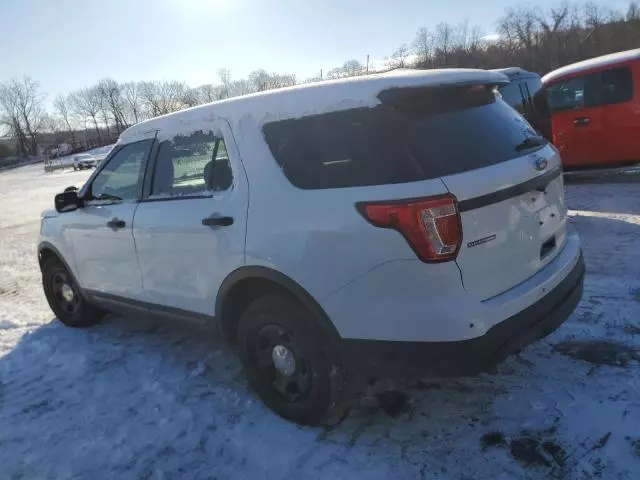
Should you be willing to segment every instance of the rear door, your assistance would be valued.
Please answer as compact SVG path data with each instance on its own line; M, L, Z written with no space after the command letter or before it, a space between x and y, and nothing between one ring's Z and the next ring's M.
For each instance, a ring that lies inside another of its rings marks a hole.
M608 151L602 157L603 162L615 165L640 161L640 103L640 99L635 91L633 72L631 66L623 66L602 71L600 102L602 109L602 118L603 126L608 138ZM640 85L640 81L636 80L636 85Z
M213 315L217 291L225 276L243 264L248 196L248 186L242 165L228 125L219 119L196 127L190 126L168 134L158 133L158 151L149 184L135 214L133 231L143 280L145 301L157 305L205 315Z

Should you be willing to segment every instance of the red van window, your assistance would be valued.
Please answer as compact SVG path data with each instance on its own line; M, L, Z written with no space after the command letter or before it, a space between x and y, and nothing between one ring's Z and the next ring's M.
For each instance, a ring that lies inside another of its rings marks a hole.
M633 84L631 68L626 67L620 67L577 77L557 83L548 88L548 104L551 112L579 109L626 102L633 98Z
M631 68L623 67L604 71L602 73L601 100L600 104L607 105L626 102L633 98L633 85Z

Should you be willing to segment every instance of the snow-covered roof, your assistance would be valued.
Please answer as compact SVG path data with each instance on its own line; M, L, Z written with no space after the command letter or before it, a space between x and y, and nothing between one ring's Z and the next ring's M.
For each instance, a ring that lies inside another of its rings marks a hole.
M134 125L121 134L119 143L126 143L147 137L151 131L167 132L204 120L212 120L217 117L224 118L232 124L248 116L252 117L257 123L262 124L271 121L352 108L372 106L379 103L377 96L381 91L392 88L450 85L470 83L485 84L508 82L508 78L502 74L485 70L467 69L414 70L399 69L385 73L304 84L222 100L161 116Z
M501 73L505 75L511 79L512 77L531 76L536 76L538 75L534 72L527 71L520 67L505 67L507 68L494 69L490 71L494 72Z
M585 71L613 64L621 63L626 61L640 59L640 49L632 49L634 50L623 51L586 60L562 67L549 73L542 78L543 83L550 83L559 78L567 75L571 75Z

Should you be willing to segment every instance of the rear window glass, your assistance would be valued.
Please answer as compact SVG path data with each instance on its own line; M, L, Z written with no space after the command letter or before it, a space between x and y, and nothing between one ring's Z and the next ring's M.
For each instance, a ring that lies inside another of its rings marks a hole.
M525 139L536 135L526 120L497 96L491 87L467 87L433 89L396 89L380 93L381 104L373 108L360 108L269 123L262 127L265 139L275 159L291 183L301 189L321 189L411 182L459 173L499 163L525 154L521 145Z

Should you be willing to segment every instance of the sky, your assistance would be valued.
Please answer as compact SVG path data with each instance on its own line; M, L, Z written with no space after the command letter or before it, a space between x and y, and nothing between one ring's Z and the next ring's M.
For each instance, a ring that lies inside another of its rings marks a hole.
M354 57L364 63L368 54L379 64L402 43L411 43L419 27L432 28L442 20L456 24L467 20L474 25L479 25L486 34L494 33L496 21L508 7L517 5L518 0L452 0L446 1L408 0L214 0L0 0L1 33L0 81L16 76L28 75L40 82L50 101L57 93L66 93L93 84L102 78L110 77L118 81L161 80L183 80L192 86L216 82L219 68L229 68L233 78L242 78L255 69L294 74L300 79L313 77ZM543 7L556 5L558 0L537 0L534 4ZM614 0L608 5L621 8L627 1Z

